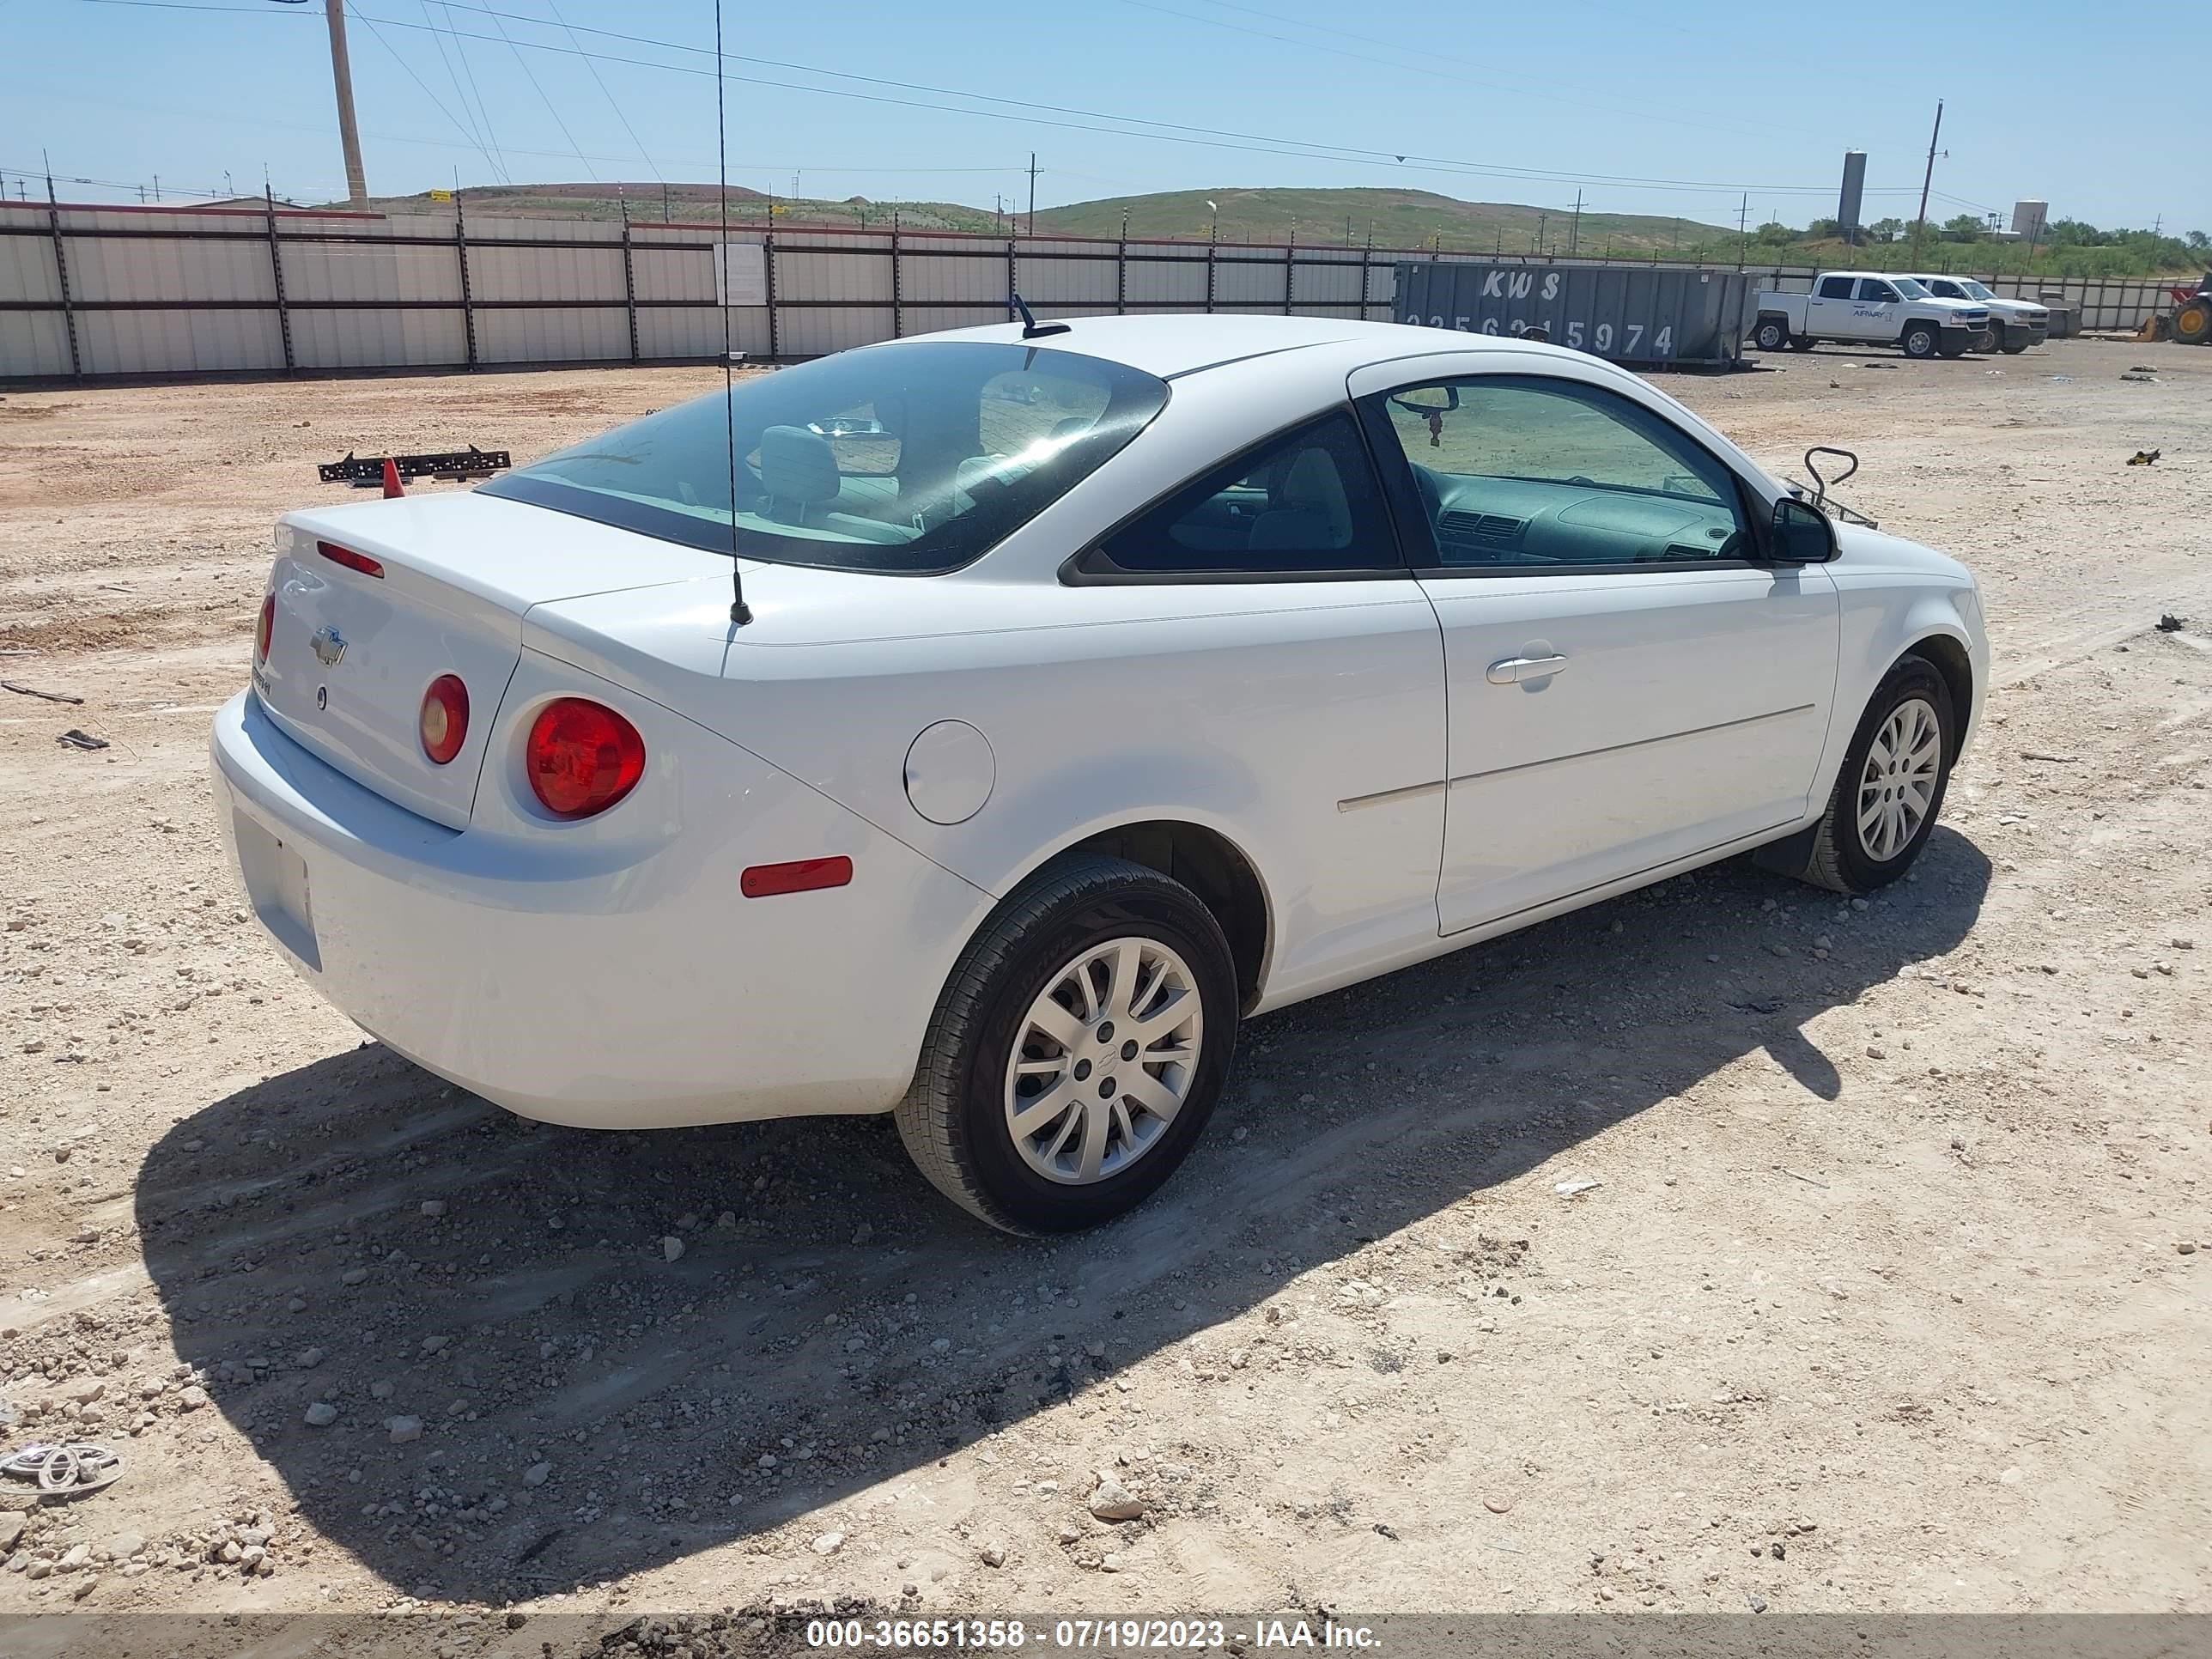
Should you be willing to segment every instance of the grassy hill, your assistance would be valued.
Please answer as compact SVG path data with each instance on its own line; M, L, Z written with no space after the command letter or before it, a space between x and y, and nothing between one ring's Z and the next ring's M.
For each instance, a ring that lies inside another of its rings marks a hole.
M1281 244L1294 234L1304 243L1363 244L1391 248L1424 247L1438 240L1445 249L1534 252L1540 232L1547 251L1565 251L1571 215L1527 206L1468 202L1418 190L1221 188L1110 198L1038 210L1036 232L1112 238L1121 234L1125 211L1131 236L1206 240L1213 220L1208 200L1219 204L1219 236L1223 241ZM552 183L466 187L463 203L470 214L617 219L624 199L636 222L703 223L717 220L716 188L710 185ZM1726 228L1656 216L1584 212L1581 222L1579 250L1647 252L1733 236ZM730 192L732 222L759 224L773 207L778 225L879 226L890 223L894 205L860 198L790 200L732 185ZM942 202L905 202L896 206L900 224L908 228L989 233L1000 227L991 210ZM426 195L371 198L372 210L402 215L442 207Z
M1039 211L1037 230L1110 237L1119 235L1125 211L1131 236L1206 239L1214 216L1207 201L1218 204L1220 240L1281 244L1295 232L1300 243L1364 244L1372 227L1374 246L1390 248L1425 247L1439 240L1444 249L1534 252L1540 234L1546 251L1565 252L1572 214L1524 205L1470 202L1419 190L1362 188L1319 189L1224 187L1104 199ZM1595 256L1606 249L1644 253L1732 235L1726 228L1668 217L1585 212L1581 216L1577 250Z

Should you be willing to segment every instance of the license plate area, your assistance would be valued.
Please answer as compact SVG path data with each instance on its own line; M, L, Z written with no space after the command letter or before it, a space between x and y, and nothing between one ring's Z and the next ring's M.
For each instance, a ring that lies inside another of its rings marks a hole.
M243 812L235 813L234 826L241 872L249 899L262 923L280 943L311 970L319 972L321 965L313 924L307 864L300 853Z

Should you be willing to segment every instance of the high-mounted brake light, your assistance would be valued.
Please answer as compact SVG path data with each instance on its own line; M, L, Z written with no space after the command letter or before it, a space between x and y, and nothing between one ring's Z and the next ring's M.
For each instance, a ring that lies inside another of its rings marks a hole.
M533 720L525 744L525 768L533 793L548 811L562 818L581 818L600 812L622 799L641 779L646 761L643 740L633 725L616 711L583 698L562 698L548 704Z
M375 579L382 579L385 574L384 568L380 562L341 545L327 541L317 541L317 550L325 559Z
M749 867L741 873L740 888L744 896L754 898L846 886L852 882L854 866L850 857L842 855L816 858Z
M276 605L276 593L272 591L265 593L256 630L256 659L265 662L269 655L272 638Z
M453 674L445 674L434 680L425 692L418 719L419 737L427 757L440 766L451 762L459 752L466 739L470 702L464 681Z

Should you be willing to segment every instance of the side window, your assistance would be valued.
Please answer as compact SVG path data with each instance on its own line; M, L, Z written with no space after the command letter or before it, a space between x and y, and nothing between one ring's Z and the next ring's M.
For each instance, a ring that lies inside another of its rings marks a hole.
M1899 296L1895 289L1887 283L1871 278L1864 278L1860 281L1858 298L1862 302L1875 303L1889 303L1896 301Z
M1300 574L1403 568L1403 562L1364 445L1352 416L1340 410L1277 439L1199 478L1100 544L1106 569L1142 574Z
M1403 388L1365 401L1371 428L1388 428L1404 454L1431 525L1439 567L1528 574L1604 566L1710 562L1744 556L1750 538L1734 474L1668 419L1626 398L1576 381L1525 376L1478 376Z
M1955 283L1938 279L1932 283L1932 291L1938 297L1958 299L1966 297L1961 289Z
M1826 299L1849 300L1851 296L1853 280L1846 276L1829 276L1820 282L1817 297Z

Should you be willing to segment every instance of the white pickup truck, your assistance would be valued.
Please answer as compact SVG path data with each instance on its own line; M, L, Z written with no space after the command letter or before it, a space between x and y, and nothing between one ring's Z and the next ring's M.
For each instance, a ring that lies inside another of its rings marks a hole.
M2047 308L2030 301L1999 296L1981 283L1972 278L1916 273L1910 276L1938 299L1955 299L1985 307L1990 314L1990 348L2013 356L2046 341L2050 316Z
M1868 272L1821 272L1808 295L1761 289L1756 297L1753 342L1761 350L1808 349L1817 342L1830 341L1856 345L1895 344L1911 358L1958 357L1976 345L1990 329L1990 312L1981 303L1936 297L1913 278Z

